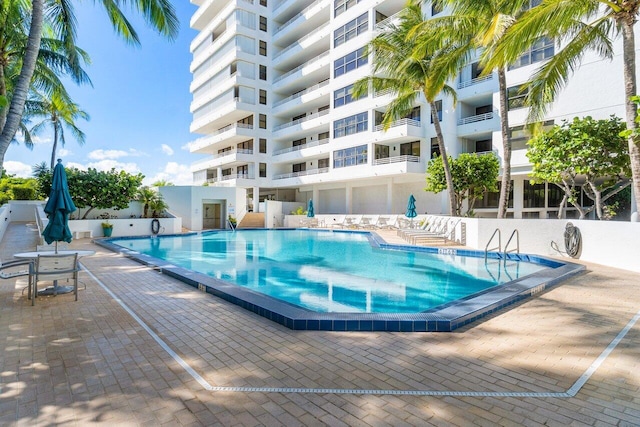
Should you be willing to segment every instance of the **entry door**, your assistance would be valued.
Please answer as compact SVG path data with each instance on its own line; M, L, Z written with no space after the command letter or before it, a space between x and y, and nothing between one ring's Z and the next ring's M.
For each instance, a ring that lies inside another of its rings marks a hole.
M221 204L203 204L203 229L218 229L222 228L221 213Z

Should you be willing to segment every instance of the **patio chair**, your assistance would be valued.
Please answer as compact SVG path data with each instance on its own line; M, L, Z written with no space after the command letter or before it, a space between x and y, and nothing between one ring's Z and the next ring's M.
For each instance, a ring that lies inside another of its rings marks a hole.
M23 276L29 276L28 283L30 284L26 287L29 289L28 298L31 299L31 286L33 267L33 260L28 260L23 259L19 260L15 260L7 262L0 263L0 279L10 279ZM22 267L18 270L13 270L17 267Z
M373 220L373 217L363 216L362 217L359 222L356 226L356 228L365 229L371 229L375 228L376 221Z
M34 305L38 290L37 289L38 282L43 281L54 281L53 291L55 296L57 293L58 281L65 280L72 281L74 290L75 300L78 301L78 279L79 265L77 260L78 254L73 252L72 254L42 255L37 256L33 270L33 280L31 281L33 288L33 292L32 305Z
M445 244L449 241L455 241L455 231L458 225L462 221L459 219L454 221L454 219L444 222L444 227L440 230L436 232L427 232L415 234L411 236L411 242L414 246L420 243L439 242L441 239L443 244Z

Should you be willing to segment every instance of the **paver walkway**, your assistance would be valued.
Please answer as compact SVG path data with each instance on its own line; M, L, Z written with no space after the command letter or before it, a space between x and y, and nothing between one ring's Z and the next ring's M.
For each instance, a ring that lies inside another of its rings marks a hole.
M164 425L285 426L308 425L352 426L457 425L640 425L640 322L633 325L597 368L592 365L640 309L640 275L590 264L588 272L520 304L453 333L369 333L293 331L181 283L116 254L110 253L86 240L73 241L71 247L97 250L97 255L80 260L88 270L80 274L86 288L80 290L78 303L69 295L39 298L34 308L21 292L25 279L0 282L0 425ZM16 252L35 248L35 236L22 224L11 224L0 246L3 261ZM573 398L563 395L592 366L593 373ZM414 391L436 394L431 396L410 395Z

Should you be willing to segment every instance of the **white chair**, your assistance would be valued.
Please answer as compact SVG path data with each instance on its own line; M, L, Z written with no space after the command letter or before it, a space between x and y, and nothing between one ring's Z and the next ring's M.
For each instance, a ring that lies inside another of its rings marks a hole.
M28 298L31 299L31 287L33 267L33 260L14 260L5 263L1 263L0 268L0 279L10 279L23 276L29 276L28 294ZM12 270L17 267L22 267L18 270Z
M38 255L33 270L33 280L30 281L33 287L33 292L32 305L34 305L38 290L37 289L38 281L54 281L54 295L57 295L57 282L61 280L71 280L73 283L75 298L76 302L78 299L78 277L79 267L77 259L77 252L70 254L64 254Z

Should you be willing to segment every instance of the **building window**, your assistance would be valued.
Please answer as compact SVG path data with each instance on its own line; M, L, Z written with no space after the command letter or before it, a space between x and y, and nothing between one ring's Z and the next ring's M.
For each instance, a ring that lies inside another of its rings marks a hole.
M300 138L302 139L295 140L292 142L292 146L294 147L304 145L306 144L306 138Z
M527 148L527 144L530 138L531 138L531 134L527 126L516 126L509 129L509 134L512 146L512 150L518 150ZM549 120L544 122L543 121L542 130L545 131L549 130L554 124L554 120Z
M260 138L259 141L259 152L262 153L267 153L267 140L264 138Z
M267 67L263 65L260 65L259 68L259 76L260 80L267 80Z
M420 156L420 141L412 141L414 142L404 143L400 145L400 155L403 155Z
M391 147L384 145L380 145L376 144L375 146L374 153L374 158L376 159L389 158L389 148Z
M528 94L528 88L522 89L524 85L517 85L507 89L507 107L508 111L526 107L525 102L526 98Z
M237 122L239 124L249 125L252 126L253 124L253 114L242 119Z
M267 103L267 91L262 89L260 89L259 92L259 103L263 105L266 105Z
M236 148L240 150L252 150L253 148L253 141L254 140L250 139L237 144Z
M267 116L264 114L259 114L259 128L262 129L266 129L267 127Z
M334 78L342 75L348 72L367 64L368 58L365 54L365 47L363 47L351 53L334 61Z
M267 56L267 42L262 40L260 40L259 43L259 54L262 56Z
M334 48L341 45L361 34L367 31L368 27L368 15L365 11L365 13L341 27L334 31Z
M478 153L488 152L492 151L493 147L492 146L492 141L491 139L487 139L485 140L481 140L475 141L475 152Z
M267 30L267 18L263 16L260 16L259 19L259 29L262 31L266 32Z
M333 131L334 133L333 137L337 138L366 131L368 130L368 112L364 112L358 114L334 121Z
M532 184L527 180L524 181L523 198L523 208L545 208L545 183Z
M441 121L442 121L442 100L437 100L439 101L435 101L435 104L437 112L438 120ZM433 124L434 123L432 114L431 117L431 124Z
M334 157L333 166L335 168L339 168L363 164L367 164L367 145L360 145L362 146L353 147L345 149L339 150L334 151L333 156Z
M240 178L247 178L248 176L248 165L242 165L237 167L237 177Z
M554 54L554 41L546 37L542 37L534 43L532 47L526 52L513 64L508 68L511 70L545 60L552 57Z
M500 194L501 182L498 182L497 185L498 190L495 192L485 192L482 199L477 199L475 205L475 209L482 208L498 208ZM508 198L508 207L513 209L513 181L511 181L509 197Z
M305 171L306 169L306 162L302 162L302 163L293 164L293 170L292 170L294 173L299 172Z
M440 149L437 138L431 138L430 151L431 160L432 159L440 156Z
M329 158L325 158L323 159L318 159L318 169L322 169L330 167L329 166Z
M298 120L300 120L306 117L306 113L303 113L303 114L295 116L292 118L292 122L294 122Z
M259 2L261 6L267 7L267 0L260 0L260 2Z
M353 88L353 83L343 88L334 91L334 108L336 108L350 103L356 100L366 96L364 93L360 98L355 98L352 96Z
M318 134L318 140L320 141L324 140L329 139L330 135L330 132L325 132Z
M357 4L363 0L335 0L334 3L334 17L338 16Z
M266 178L267 174L266 169L267 171L267 167L266 163L259 163L259 177Z

